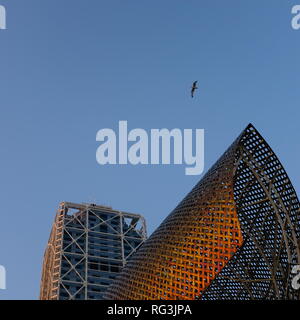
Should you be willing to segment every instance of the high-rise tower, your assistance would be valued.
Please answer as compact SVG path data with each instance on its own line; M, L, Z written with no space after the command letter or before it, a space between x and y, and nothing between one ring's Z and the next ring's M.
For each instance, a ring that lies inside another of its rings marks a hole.
M44 258L40 295L41 300L86 300L101 299L107 287L115 278L135 251L142 245L146 238L146 227L144 218L139 215L114 210L110 208L93 204L78 204L62 202L56 216Z

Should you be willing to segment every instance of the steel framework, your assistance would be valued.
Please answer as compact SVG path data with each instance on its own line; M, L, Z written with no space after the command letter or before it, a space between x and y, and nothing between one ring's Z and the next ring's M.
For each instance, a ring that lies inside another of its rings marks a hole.
M168 300L187 299L210 299L299 299L299 292L291 288L291 268L296 264L300 264L300 248L299 244L300 228L300 205L295 191L282 165L272 150L254 127L250 124L201 180L144 244L142 248L136 253L104 295L106 299L161 299Z
M42 274L40 300L83 300L102 299L104 292L132 255L142 244L146 238L146 226L144 218L139 215L112 210L111 208L92 204L78 204L63 202L59 207L51 233L47 248L45 252Z

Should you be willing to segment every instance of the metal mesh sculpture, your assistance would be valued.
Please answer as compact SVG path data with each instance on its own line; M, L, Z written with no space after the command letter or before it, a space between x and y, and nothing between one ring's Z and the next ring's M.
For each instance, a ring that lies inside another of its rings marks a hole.
M203 178L134 255L106 293L105 299L136 299L140 300L157 299L171 300L184 299L298 299L300 294L291 288L291 269L294 264L300 264L299 238L300 234L300 208L298 198L284 169L274 153L251 123Z

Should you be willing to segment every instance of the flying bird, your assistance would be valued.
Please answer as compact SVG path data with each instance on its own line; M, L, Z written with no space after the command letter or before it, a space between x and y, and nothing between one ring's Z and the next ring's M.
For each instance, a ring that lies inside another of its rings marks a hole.
M194 97L194 93L197 88L198 90L197 83L199 81L195 81L192 86L191 91L191 97L193 98Z

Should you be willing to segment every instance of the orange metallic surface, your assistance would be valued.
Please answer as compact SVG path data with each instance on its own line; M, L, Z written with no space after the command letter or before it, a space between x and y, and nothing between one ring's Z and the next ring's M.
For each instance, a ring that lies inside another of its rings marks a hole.
M236 252L243 242L242 234L236 210L233 192L233 174L234 152L227 152L191 192L168 217L129 262L123 273L121 280L115 282L108 294L108 298L127 299L166 299L170 300L181 299L195 299L200 297L203 292Z
M203 178L133 256L128 262L120 275L108 289L104 298L115 300L150 300L237 299L243 300L254 299L300 299L300 295L291 288L291 269L293 265L300 264L300 204L294 189L282 165L272 150L254 127L250 124Z

